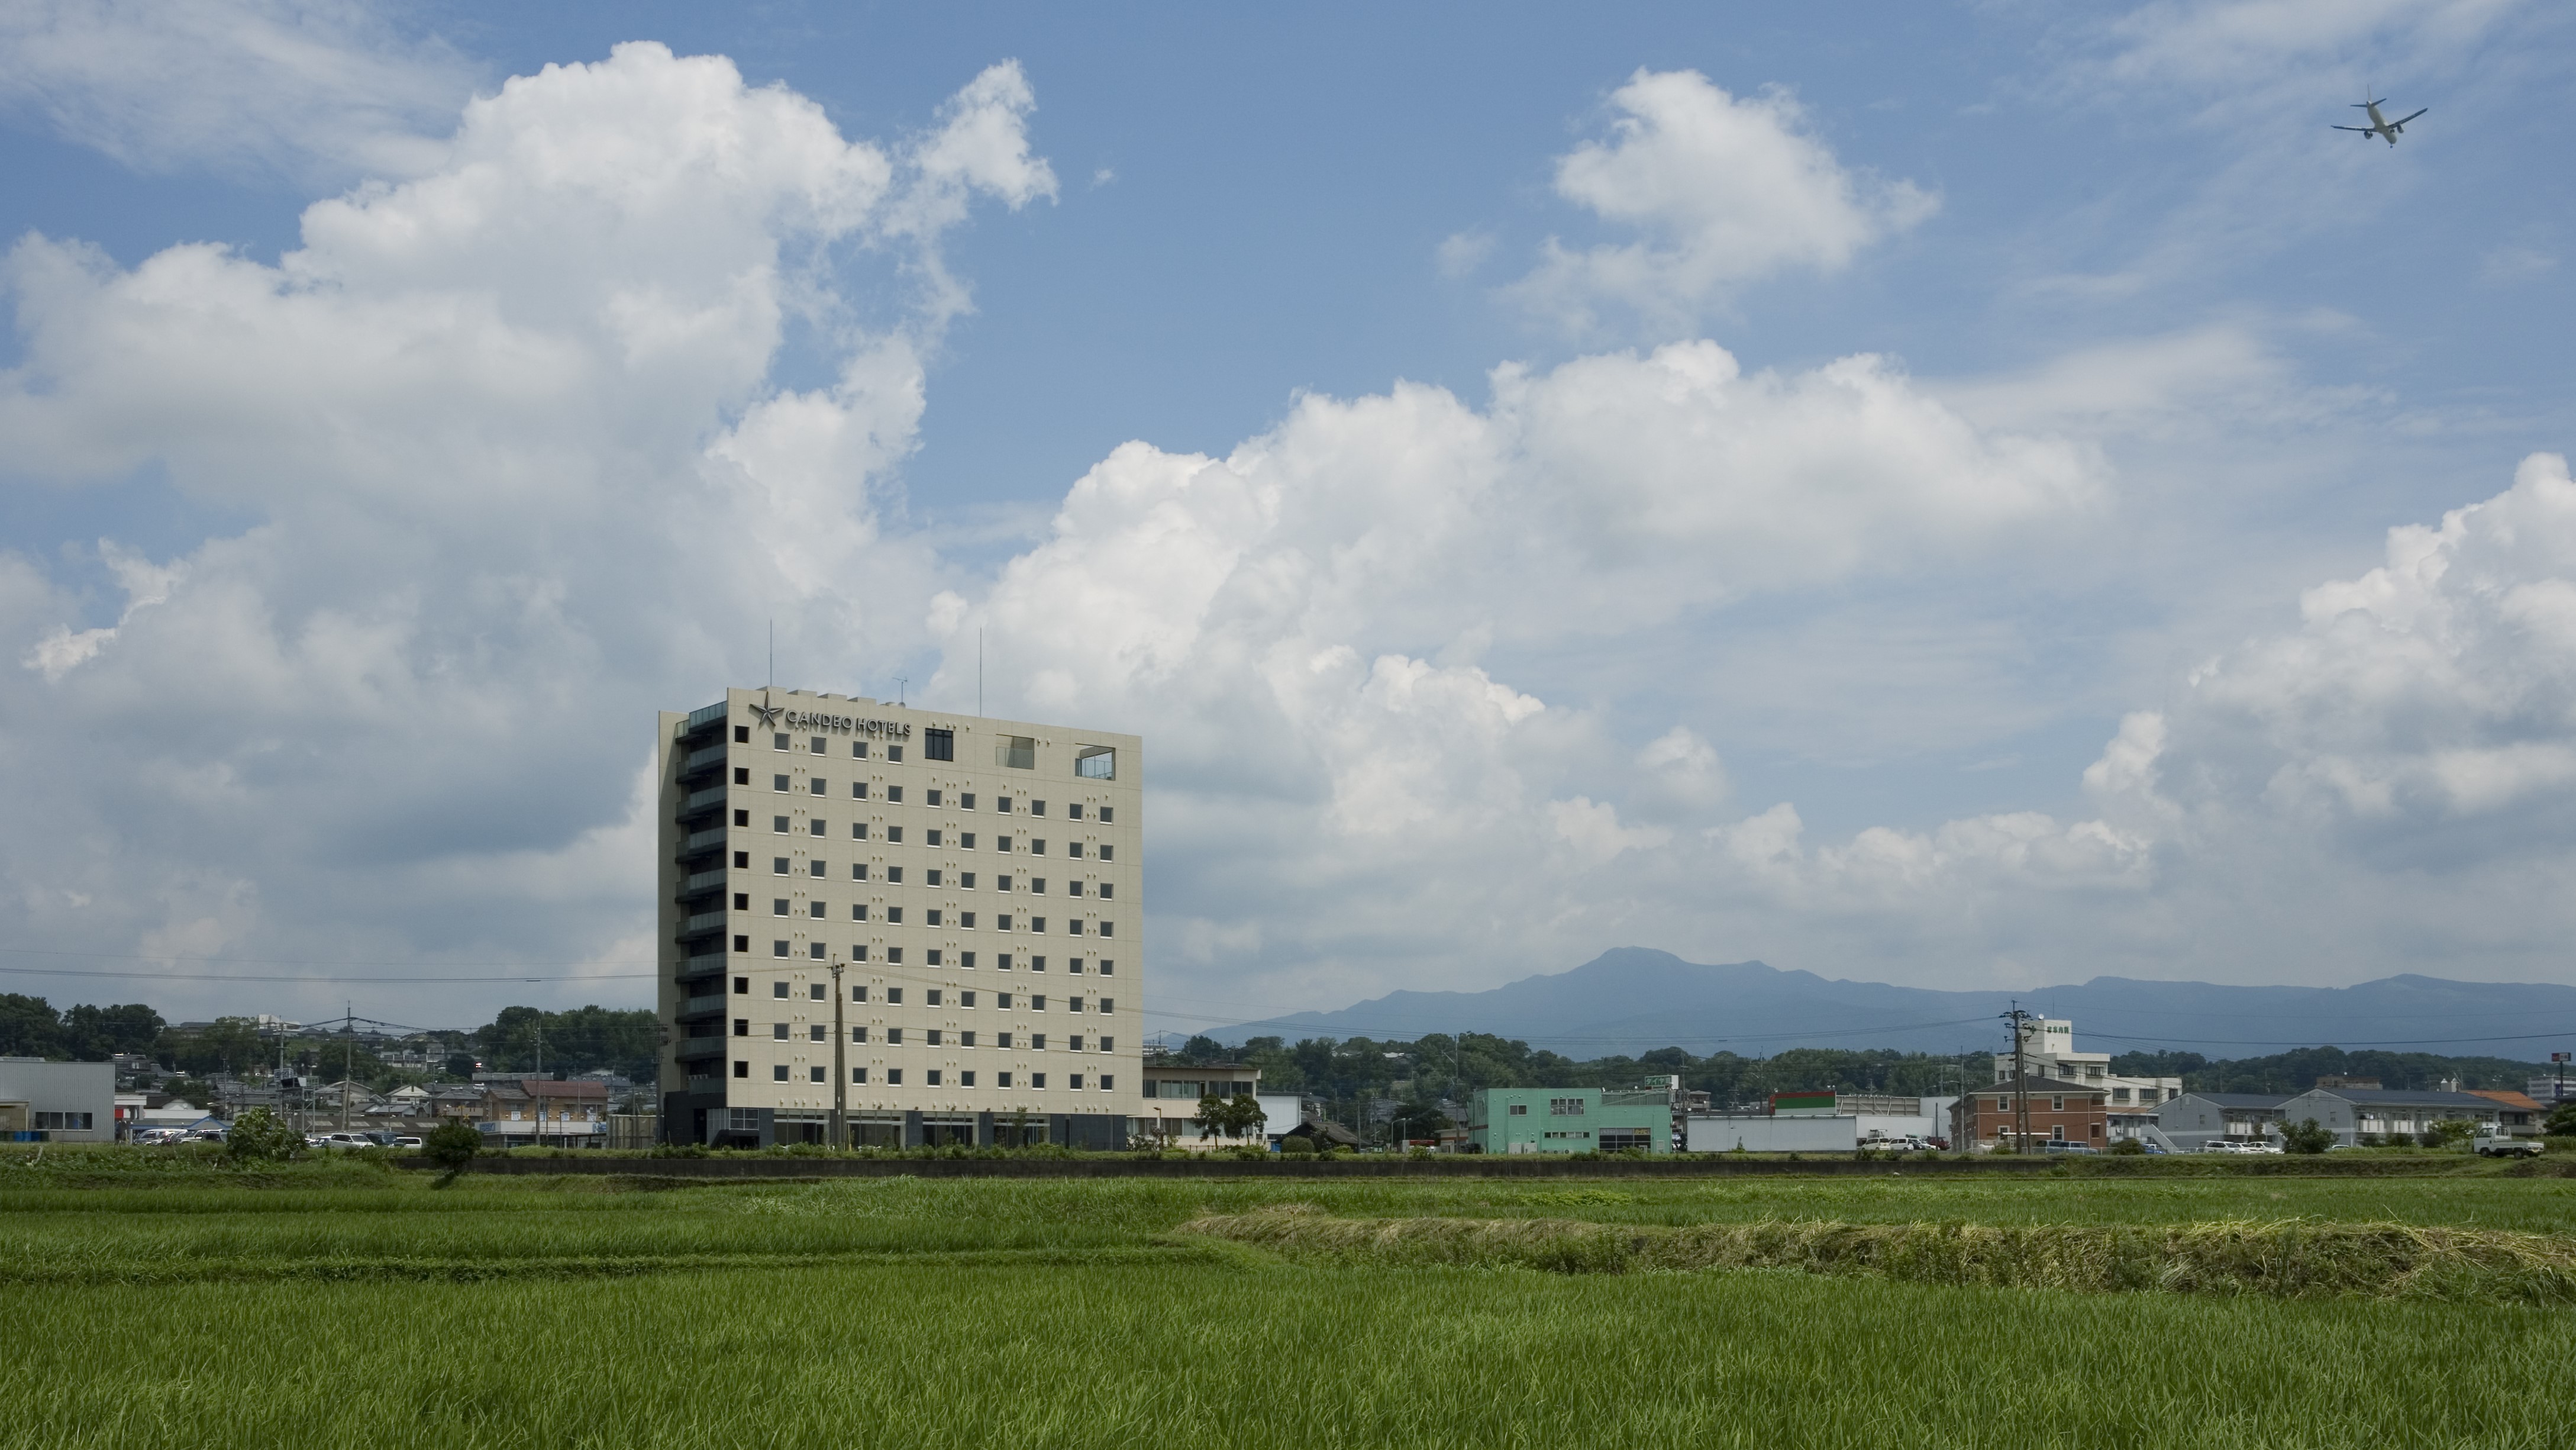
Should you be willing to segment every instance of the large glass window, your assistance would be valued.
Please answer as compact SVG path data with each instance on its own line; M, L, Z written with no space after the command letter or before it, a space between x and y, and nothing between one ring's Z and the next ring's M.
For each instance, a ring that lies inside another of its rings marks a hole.
M1082 778L1106 780L1115 778L1115 751L1113 747L1083 747L1078 750L1075 767L1077 776Z
M925 760L954 761L954 730L945 728L928 728L923 731L923 752Z

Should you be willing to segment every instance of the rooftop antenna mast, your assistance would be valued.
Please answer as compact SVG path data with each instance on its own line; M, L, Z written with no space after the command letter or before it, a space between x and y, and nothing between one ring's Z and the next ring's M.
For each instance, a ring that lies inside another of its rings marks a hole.
M906 704L905 693L905 687L908 683L907 676L895 676L898 687L898 703L900 707Z
M774 687L774 616L767 621L767 660L765 688Z

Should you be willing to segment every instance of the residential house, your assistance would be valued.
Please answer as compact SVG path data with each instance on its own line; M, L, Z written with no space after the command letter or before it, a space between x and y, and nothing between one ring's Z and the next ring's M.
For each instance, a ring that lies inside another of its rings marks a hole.
M2319 1088L2290 1098L2281 1107L2281 1121L2296 1124L2312 1118L2333 1133L2340 1144L2355 1145L2418 1135L2443 1121L2464 1121L2481 1125L2497 1124L2505 1108L2492 1098L2452 1090L2380 1090Z
M2051 1078L2028 1078L2017 1084L2009 1079L1962 1095L1953 1106L1950 1137L1953 1149L1986 1152L2009 1142L2034 1151L2051 1145L2105 1148L2110 1138L2108 1089L2093 1082ZM2019 1125L2020 1105L2026 1098L2028 1117L2026 1130Z
M2509 1090L2492 1090L2470 1090L2469 1095L2491 1099L2500 1105L2499 1125L2507 1136L2536 1137L2543 1133L2545 1119L2550 1109L2526 1094Z
M2213 1141L2257 1146L2276 1135L2288 1094L2248 1094L2192 1092L2161 1104L2152 1123L2168 1148L2180 1152L2204 1151Z
M1129 1125L1130 1137L1150 1140L1166 1148L1207 1149L1259 1141L1255 1138L1225 1139L1198 1124L1199 1104L1205 1096L1228 1098L1238 1094L1259 1094L1259 1068L1238 1063L1188 1064L1151 1056L1145 1058L1140 1077L1141 1096Z
M527 1079L514 1082L484 1083L483 1117L478 1127L495 1146L599 1146L605 1142L607 1093L602 1083Z

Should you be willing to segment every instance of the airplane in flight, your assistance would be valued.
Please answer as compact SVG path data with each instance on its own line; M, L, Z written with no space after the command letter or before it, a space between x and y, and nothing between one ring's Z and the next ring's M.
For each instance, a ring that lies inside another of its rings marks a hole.
M2425 114L2429 108L2423 108L2412 114L2394 121L2385 118L2379 108L2385 101L2385 97L2378 100L2355 103L2355 108L2366 109L2372 124L2362 127L2334 125L2332 129L2344 130L2369 136L2376 135L2393 147L2406 124Z

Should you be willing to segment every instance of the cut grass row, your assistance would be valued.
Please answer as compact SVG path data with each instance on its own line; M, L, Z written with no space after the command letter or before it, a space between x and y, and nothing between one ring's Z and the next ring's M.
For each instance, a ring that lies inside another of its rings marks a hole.
M0 1287L10 1353L0 1356L0 1448L823 1445L1029 1447L1224 1445L1236 1449L1439 1446L1804 1446L2117 1447L2540 1446L2561 1443L2560 1408L2541 1390L2563 1367L2563 1312L2426 1303L2103 1296L1769 1274L1549 1275L1516 1270L1305 1266L1249 1257L1239 1262L795 1267L611 1279L451 1284L206 1284L61 1293Z
M2110 1225L1853 1224L1824 1220L1712 1223L1677 1229L1562 1219L1338 1218L1292 1208L1194 1219L1182 1231L1309 1259L1402 1266L1514 1267L1580 1274L1777 1270L1955 1286L1975 1285L2101 1292L2157 1291L2298 1298L2424 1298L2466 1303L2576 1304L2576 1237L2483 1230L2289 1220L2154 1226Z

